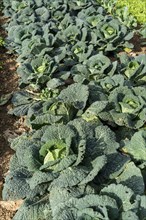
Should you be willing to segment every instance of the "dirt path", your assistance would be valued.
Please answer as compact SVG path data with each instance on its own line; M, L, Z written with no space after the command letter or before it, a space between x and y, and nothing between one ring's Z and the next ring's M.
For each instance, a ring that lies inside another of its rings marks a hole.
M19 133L20 131L19 129L21 125L20 124L17 118L8 114L7 113L10 107L9 103L3 106L0 106L0 220L11 220L16 210L19 205L19 202L6 202L2 201L1 194L3 186L5 176L8 171L10 158L13 153L9 146L8 139L8 138ZM0 47L0 97L3 95L10 93L17 90L18 84L18 78L16 72L16 66L15 57L12 55L8 54L6 49L2 47ZM6 35L5 31L2 28L2 24L4 24L6 20L2 16L2 14L0 14L0 37L5 37Z

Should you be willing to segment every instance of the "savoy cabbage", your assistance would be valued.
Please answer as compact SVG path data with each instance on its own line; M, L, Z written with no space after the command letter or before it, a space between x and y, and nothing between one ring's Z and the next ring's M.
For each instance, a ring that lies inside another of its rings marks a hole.
M118 53L123 49L128 50L134 46L129 42L133 37L133 31L131 27L136 25L134 17L129 17L126 10L117 10L117 15L111 15L114 9L115 1L99 0L56 0L52 1L44 0L3 0L5 16L10 18L5 25L8 35L6 42L8 50L17 52L19 65L17 69L20 90L14 93L11 100L13 107L9 113L19 117L23 116L29 130L14 139L10 140L12 148L15 152L10 161L10 171L6 177L2 195L4 200L11 200L24 199L23 203L14 216L13 220L93 220L97 219L110 220L144 220L146 216L146 198L145 194L146 172L146 137L145 133L146 113L146 80L145 76L146 70L145 55L132 56Z

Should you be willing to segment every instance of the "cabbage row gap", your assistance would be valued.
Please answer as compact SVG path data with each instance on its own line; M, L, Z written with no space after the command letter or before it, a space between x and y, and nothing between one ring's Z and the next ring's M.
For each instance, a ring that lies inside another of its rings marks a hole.
M2 4L1 0L0 3L0 219L2 220L6 220L11 219L17 209L18 201L17 203L13 202L8 202L2 201L2 190L4 182L5 176L9 169L9 164L10 158L12 155L14 151L10 148L10 145L7 140L10 136L21 134L23 129L22 128L19 122L16 121L16 117L15 117L11 115L7 114L7 112L10 107L10 102L8 102L12 94L12 92L16 91L16 89L18 86L17 82L18 78L16 72L16 64L15 60L14 55L8 53L8 52L5 48L5 43L4 38L6 37L6 33L2 27L6 21L7 19L3 17L1 10Z

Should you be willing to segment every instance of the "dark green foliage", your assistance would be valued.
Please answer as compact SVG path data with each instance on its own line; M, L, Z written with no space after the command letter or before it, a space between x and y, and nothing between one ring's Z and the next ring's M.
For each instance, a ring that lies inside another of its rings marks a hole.
M18 54L17 60L20 64L18 68L20 90L14 93L12 99L13 108L10 113L19 117L25 116L27 125L31 130L10 141L11 147L15 152L10 161L10 171L6 178L3 193L3 199L8 200L24 199L24 202L15 215L13 220L93 220L97 219L108 220L144 220L146 215L146 198L145 194L146 174L146 137L145 133L146 111L146 70L145 55L131 57L124 54L119 56L115 55L122 49L133 48L129 41L134 36L130 28L135 25L133 18L128 16L125 11L117 11L117 18L107 14L105 8L111 12L115 1L85 0L56 0L52 1L44 0L3 0L5 15L10 18L5 27L8 32L7 47ZM125 13L124 17L120 18L120 13Z

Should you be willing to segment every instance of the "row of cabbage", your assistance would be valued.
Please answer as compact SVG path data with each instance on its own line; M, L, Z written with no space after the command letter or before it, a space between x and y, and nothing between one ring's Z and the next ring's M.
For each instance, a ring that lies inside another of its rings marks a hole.
M146 71L145 54L130 58L126 54L116 55L125 48L130 48L134 47L129 41L133 36L133 31L118 20L107 13L100 1L94 0L49 0L21 0L17 1L3 0L5 16L9 17L9 21L5 27L8 32L7 45L9 51L17 53L19 66L17 72L20 77L19 82L20 90L13 95L12 101L14 108L9 112L20 117L25 115L27 125L32 129L11 141L11 147L15 152L10 161L10 172L6 178L3 193L3 199L8 200L24 199L24 202L14 217L14 220L87 220L99 219L108 220L144 220L146 215L146 198L145 193L146 171L146 133L145 129L146 115Z

